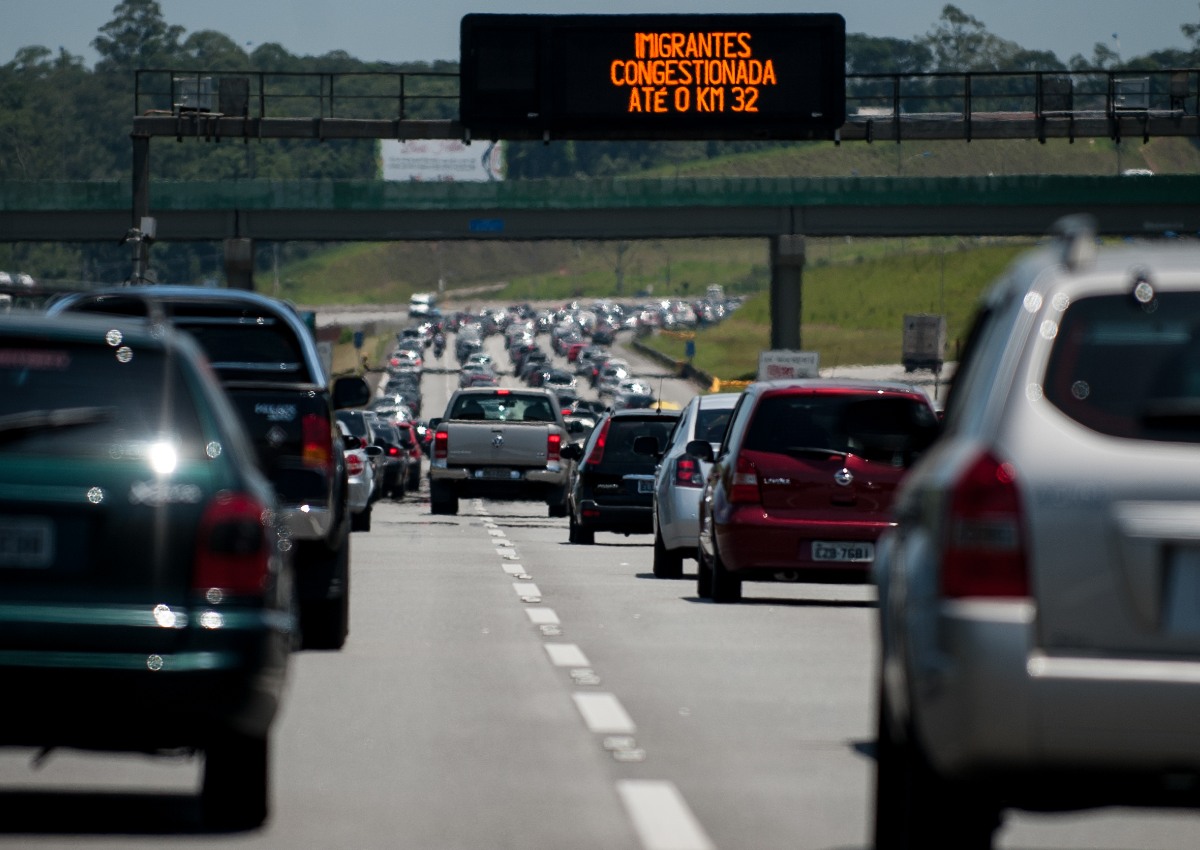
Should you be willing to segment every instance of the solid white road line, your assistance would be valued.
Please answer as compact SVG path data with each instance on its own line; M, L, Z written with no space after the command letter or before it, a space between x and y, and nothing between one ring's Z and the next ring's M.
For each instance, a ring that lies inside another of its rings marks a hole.
M637 729L632 719L614 695L610 693L588 693L573 693L573 698L586 724L591 732L599 734L633 734Z
M616 786L619 794L645 850L716 850L674 784L666 781L636 780L620 780Z
M590 664L582 650L576 644L546 643L544 647L554 665L560 667L589 667Z

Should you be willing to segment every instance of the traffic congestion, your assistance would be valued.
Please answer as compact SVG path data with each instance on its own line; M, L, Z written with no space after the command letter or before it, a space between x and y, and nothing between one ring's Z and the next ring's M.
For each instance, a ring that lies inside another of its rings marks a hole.
M264 296L180 287L130 287L59 300L44 314L0 317L0 667L10 683L0 757L1 844L64 847L172 846L497 848L524 847L684 850L863 847L1176 848L1194 844L1200 762L1190 724L1200 699L1195 671L1200 609L1195 551L1196 306L1195 248L1132 245L1098 251L1086 232L1068 232L1023 258L988 294L945 401L900 372L762 381L715 394L638 346L638 338L680 320L645 304L467 305L415 299L365 368L329 381L307 328L291 307ZM736 303L690 305L718 319Z

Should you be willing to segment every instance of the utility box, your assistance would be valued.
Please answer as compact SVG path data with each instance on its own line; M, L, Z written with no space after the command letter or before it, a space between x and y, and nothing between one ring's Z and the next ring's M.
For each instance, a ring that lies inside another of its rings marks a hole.
M906 314L903 319L903 332L902 361L905 371L929 370L939 375L945 358L947 336L945 315L937 314Z

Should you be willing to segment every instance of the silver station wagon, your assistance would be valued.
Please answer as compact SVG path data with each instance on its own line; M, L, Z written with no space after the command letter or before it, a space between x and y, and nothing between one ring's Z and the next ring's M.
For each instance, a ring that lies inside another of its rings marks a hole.
M990 848L1005 809L1067 810L1112 805L1168 807L1200 805L1200 347L1200 246L1164 242L1098 248L1084 221L1063 221L1058 240L1021 258L988 292L968 339L947 404L943 436L906 477L895 502L897 526L880 540L874 572L880 595L880 668L875 847Z

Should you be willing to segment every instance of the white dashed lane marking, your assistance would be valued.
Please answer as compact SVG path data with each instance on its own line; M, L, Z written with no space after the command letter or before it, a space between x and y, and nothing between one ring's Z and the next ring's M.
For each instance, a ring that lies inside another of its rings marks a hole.
M645 850L715 850L714 846L693 814L675 785L667 781L635 780L622 780L617 783L618 792Z
M633 734L637 729L631 717L612 693L601 693L574 693L573 697L578 709L590 731L597 734Z
M545 643L545 649L554 665L560 667L586 667L590 666L586 656L580 648L574 644Z
M555 611L549 608L530 608L525 610L532 624L537 625L559 625L560 621Z

